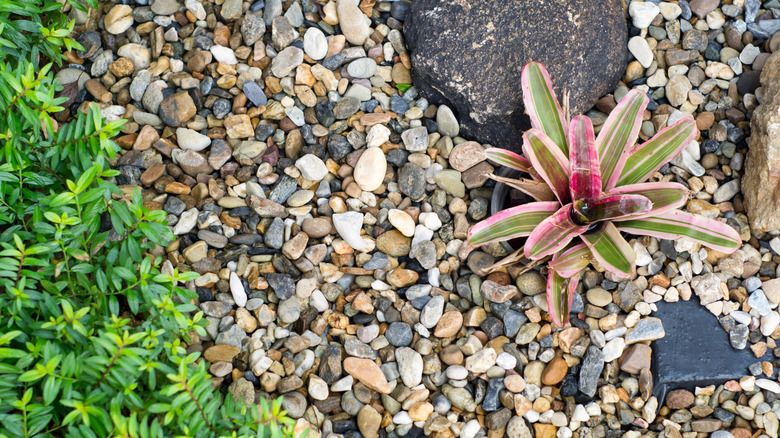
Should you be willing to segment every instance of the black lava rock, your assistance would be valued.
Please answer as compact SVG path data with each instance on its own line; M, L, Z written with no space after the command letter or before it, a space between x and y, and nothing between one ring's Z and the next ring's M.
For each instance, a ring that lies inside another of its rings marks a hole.
M584 113L605 93L612 91L625 70L628 28L619 0L566 0L553 2L544 0L417 0L412 3L405 22L405 37L412 55L412 73L415 87L433 103L449 105L458 115L461 126L461 135L498 146L517 149L523 129L528 126L524 116L520 79L522 67L529 61L539 61L549 69L558 97L565 90L569 91L572 114Z

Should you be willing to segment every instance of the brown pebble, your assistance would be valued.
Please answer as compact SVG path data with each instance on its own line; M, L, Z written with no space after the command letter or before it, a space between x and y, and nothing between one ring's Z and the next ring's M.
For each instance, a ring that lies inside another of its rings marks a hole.
M561 382L565 376L568 370L568 366L563 358L559 357L555 357L549 362L542 373L541 380L544 385L550 386L555 385Z
M666 397L665 403L669 408L674 409L683 409L688 407L693 404L695 399L694 394L687 390L684 389L672 390Z

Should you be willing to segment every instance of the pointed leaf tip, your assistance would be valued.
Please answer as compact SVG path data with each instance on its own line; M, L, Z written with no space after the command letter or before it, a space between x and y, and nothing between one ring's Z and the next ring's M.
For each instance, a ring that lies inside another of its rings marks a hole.
M638 90L631 90L612 111L603 125L596 141L601 167L603 188L606 192L615 186L625 165L630 150L638 137L642 121L642 114L648 103L648 96Z
M694 119L687 117L658 132L653 138L632 150L625 161L625 165L620 171L620 175L616 186L624 186L644 182L656 171L679 154L695 139L698 134Z
M551 138L553 142L565 156L568 156L566 119L555 95L551 78L545 67L537 62L530 62L524 66L521 76L521 86L523 94L523 102L531 120L532 127L541 131Z
M558 327L562 328L568 323L571 306L578 281L578 276L574 276L570 278L564 278L556 270L550 270L548 274L547 285L546 291L547 295L548 312L552 322Z
M659 238L672 240L682 238L687 238L700 243L715 250L729 254L733 253L742 246L742 239L739 233L732 227L719 221L701 216L677 210L671 210L656 216L630 220L616 223L620 230L634 234L647 235Z

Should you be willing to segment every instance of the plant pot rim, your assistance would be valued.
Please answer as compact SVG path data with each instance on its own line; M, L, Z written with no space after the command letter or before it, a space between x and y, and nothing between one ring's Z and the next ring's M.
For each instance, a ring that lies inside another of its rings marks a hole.
M518 192L517 190L501 182L497 182L493 190L490 206L490 212L491 216L503 210L532 201L530 198L525 202L519 203L515 205L510 205L509 195L514 191ZM509 178L518 178L524 174L517 170L501 166L495 174L498 176ZM510 253L516 251L520 247L515 247L508 241L502 241L501 244L504 249Z

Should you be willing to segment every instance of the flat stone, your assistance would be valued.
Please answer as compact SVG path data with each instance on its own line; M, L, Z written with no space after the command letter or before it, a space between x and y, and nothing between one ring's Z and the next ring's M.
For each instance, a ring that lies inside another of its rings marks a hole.
M244 44L251 46L261 39L266 30L266 26L262 16L252 13L246 13L242 22L240 30L244 40Z
M214 58L217 62L226 63L224 64L234 65L238 63L234 51L230 48L218 45L215 45L210 48L210 50Z
M626 350L620 360L620 369L630 374L638 374L643 369L650 368L652 351L651 347L645 344L634 344Z
M235 272L231 272L230 279L230 289L234 300L239 307L244 307L247 302L247 295L243 285L241 281Z
M674 409L682 409L687 408L693 404L695 400L694 394L687 390L683 389L677 389L669 392L666 397L665 403L669 408Z
M658 318L648 317L640 320L632 330L626 334L625 338L626 344L630 344L645 341L650 341L662 338L665 334L665 333L662 321Z
M176 133L177 142L180 148L196 151L201 151L211 145L212 140L207 136L199 133L191 129L183 128L177 128Z
M585 357L580 368L579 381L579 390L590 397L592 397L596 394L598 381L605 363L602 351L597 347L592 345L588 347Z
M551 360L545 367L542 373L541 380L544 385L551 386L558 384L564 379L568 370L568 366L563 358L557 357Z
M305 178L312 181L322 181L329 172L324 162L318 157L312 154L307 154L297 160L295 166L301 171L301 175Z
M428 135L427 128L423 127L408 129L402 133L401 137L407 150L411 152L423 152L427 150L428 146Z
M271 64L271 71L273 75L279 78L282 78L286 76L299 65L303 63L303 59L304 51L294 46L290 46L281 51L273 60Z
M630 39L628 43L628 48L631 53L640 63L645 68L649 68L653 61L653 54L646 40L640 36L635 36Z
M368 387L381 393L388 394L391 392L391 388L380 368L373 360L353 357L349 357L344 360L343 364L344 370L356 379Z
M161 120L168 126L177 127L184 124L196 115L196 108L193 100L187 92L183 91L169 96L162 101L159 108L159 115Z
M757 359L749 349L738 351L731 348L728 334L723 330L715 316L694 300L669 303L662 301L655 303L659 310L653 314L662 320L667 336L653 342L653 367L654 395L663 401L663 395L667 390L682 388L704 387L711 384L720 384L729 380L738 380L749 373L747 368L758 360L772 360L771 350L763 359Z
M328 43L326 38L322 31L314 27L309 27L304 35L304 52L310 57L315 60L320 60L326 57L328 47Z

